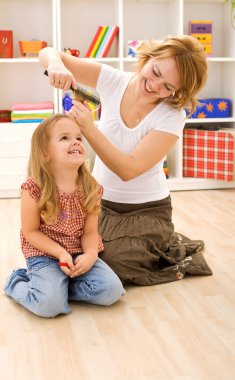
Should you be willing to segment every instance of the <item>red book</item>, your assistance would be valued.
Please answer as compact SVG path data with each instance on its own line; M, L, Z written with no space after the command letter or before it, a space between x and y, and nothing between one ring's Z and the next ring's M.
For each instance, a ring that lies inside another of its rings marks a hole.
M99 36L101 32L103 27L101 26L99 26L95 35L91 43L87 52L85 56L86 58L90 57L90 54Z
M108 37L107 43L105 45L103 53L101 53L101 57L106 57L110 49L114 39L118 32L119 31L119 27L117 26L113 26L113 29L111 31L109 36Z

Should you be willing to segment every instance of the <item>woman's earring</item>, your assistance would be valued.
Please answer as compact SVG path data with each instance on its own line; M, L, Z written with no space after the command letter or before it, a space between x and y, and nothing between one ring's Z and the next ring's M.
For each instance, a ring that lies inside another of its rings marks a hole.
M172 95L173 99L175 95L175 92L173 92Z

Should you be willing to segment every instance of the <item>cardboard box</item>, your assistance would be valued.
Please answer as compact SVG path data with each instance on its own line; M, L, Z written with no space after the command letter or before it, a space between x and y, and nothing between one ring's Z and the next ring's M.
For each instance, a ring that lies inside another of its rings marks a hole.
M231 181L235 179L235 163L234 165L235 157L235 129L232 128L228 129L223 129L216 131L209 131L186 128L183 133L183 177L206 178L228 181Z

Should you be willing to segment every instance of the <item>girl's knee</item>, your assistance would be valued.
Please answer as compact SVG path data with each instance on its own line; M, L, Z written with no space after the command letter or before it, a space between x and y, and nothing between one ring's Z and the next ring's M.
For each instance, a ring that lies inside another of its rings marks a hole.
M72 311L71 310L69 307L65 308L66 307L61 307L58 305L50 305L50 307L47 307L47 305L41 305L37 307L36 306L35 310L32 310L34 313L35 314L41 317L48 318L53 318L59 315L64 314L68 314Z
M52 297L43 297L37 302L32 305L31 310L33 313L41 317L48 318L52 318L58 316L56 315L64 314L68 314L71 312L71 308L68 305L67 300L63 299L64 298Z
M120 298L126 294L126 292L120 280L116 274L114 273L111 279L110 277L103 292L102 302L101 304L105 306L109 306L117 302Z

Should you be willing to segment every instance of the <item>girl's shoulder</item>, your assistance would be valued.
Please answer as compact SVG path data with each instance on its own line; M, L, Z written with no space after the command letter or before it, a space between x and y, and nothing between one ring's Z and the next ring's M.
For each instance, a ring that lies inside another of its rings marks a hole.
M39 187L33 177L28 177L26 181L21 185L21 189L29 191L31 197L37 200L40 198L41 192L40 188Z

